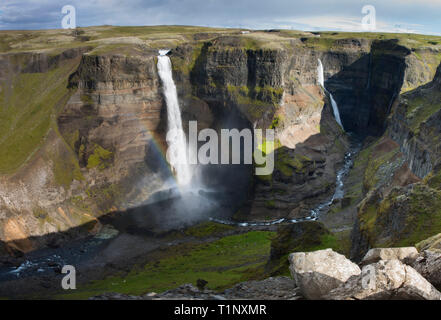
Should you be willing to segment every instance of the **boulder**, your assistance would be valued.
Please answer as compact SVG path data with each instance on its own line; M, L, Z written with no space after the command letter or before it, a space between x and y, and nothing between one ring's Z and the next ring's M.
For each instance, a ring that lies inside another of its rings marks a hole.
M363 267L360 275L356 275L350 278L347 282L332 290L329 294L325 296L325 299L338 300L416 300L441 300L441 293L436 289L421 275L416 270L396 259L394 260L382 260L374 264L367 265Z
M370 264L378 262L381 260L392 260L396 259L407 264L412 264L415 259L416 259L418 255L418 250L414 247L403 247L399 248L376 248L370 249L361 261L360 265L364 266Z
M412 267L417 271L434 286L439 289L441 289L441 251L434 251L426 250L420 254L413 264Z
M359 267L344 256L335 252L331 249L326 249L313 252L300 252L289 254L290 271L298 286L302 295L308 299L321 299L333 289L339 286L348 280L352 276L359 275L361 271Z

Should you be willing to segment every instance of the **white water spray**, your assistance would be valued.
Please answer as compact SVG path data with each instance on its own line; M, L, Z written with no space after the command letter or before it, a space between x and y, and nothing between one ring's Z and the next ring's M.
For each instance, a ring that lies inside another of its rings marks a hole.
M317 69L318 77L318 81L319 83L329 94L330 99L333 110L334 116L336 120L336 121L341 127L344 131L344 128L342 124L339 112L338 106L332 95L329 91L327 91L324 85L324 71L322 63L320 59L318 59L318 64L319 64Z
M167 157L175 172L178 184L182 186L189 184L192 176L190 167L187 160L187 144L185 134L183 130L182 123L181 114L178 101L177 90L172 75L172 66L170 58L166 55L170 50L160 50L159 53L157 66L159 75L163 85L163 89L167 107L168 123L168 131L166 140L168 145Z

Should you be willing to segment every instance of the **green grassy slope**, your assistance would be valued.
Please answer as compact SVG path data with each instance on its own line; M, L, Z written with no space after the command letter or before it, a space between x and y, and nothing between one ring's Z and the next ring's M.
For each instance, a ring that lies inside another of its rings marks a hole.
M2 85L3 88L0 93L0 173L10 173L20 167L27 159L41 144L49 129L54 123L54 117L57 111L63 107L72 93L67 87L68 76L78 67L79 59L67 61L57 68L53 69L46 73L21 73L13 75L11 83Z
M224 237L216 241L203 244L187 244L171 247L159 253L158 257L144 266L134 269L127 275L109 277L103 280L95 281L83 287L79 286L75 292L58 296L63 299L83 299L106 292L114 292L138 295L150 292L162 292L186 283L195 283L199 278L208 281L207 287L216 290L220 290L231 286L239 282L248 280L253 274L249 272L250 268L262 266L269 257L271 238L275 232L253 231L247 233Z

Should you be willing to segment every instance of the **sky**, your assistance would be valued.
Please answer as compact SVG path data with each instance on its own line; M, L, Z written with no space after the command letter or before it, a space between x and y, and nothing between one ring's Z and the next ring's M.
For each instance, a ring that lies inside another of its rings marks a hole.
M61 28L62 14L62 6L73 5L76 11L76 27L104 25L138 26L145 25L192 25L218 27L235 27L255 29L273 29L277 28L314 31L330 30L341 31L362 31L363 6L371 5L376 9L376 32L399 32L441 35L441 0L293 0L101 0L0 0L0 30L35 29L48 29Z

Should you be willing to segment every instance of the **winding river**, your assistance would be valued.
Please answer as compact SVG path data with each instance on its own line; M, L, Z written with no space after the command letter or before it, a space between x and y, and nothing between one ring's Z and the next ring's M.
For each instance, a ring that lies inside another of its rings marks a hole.
M314 221L319 219L320 215L328 210L332 203L336 200L342 199L344 195L344 181L346 177L353 165L354 159L361 147L361 142L354 140L351 144L350 150L345 154L343 166L338 171L336 177L335 190L331 198L324 202L319 204L319 205L310 211L310 215L304 218L292 219L284 218L268 221L244 221L240 222L231 220L226 220L215 218L210 218L211 221L224 224L244 227L261 226L269 226L284 223L297 223L305 221Z

